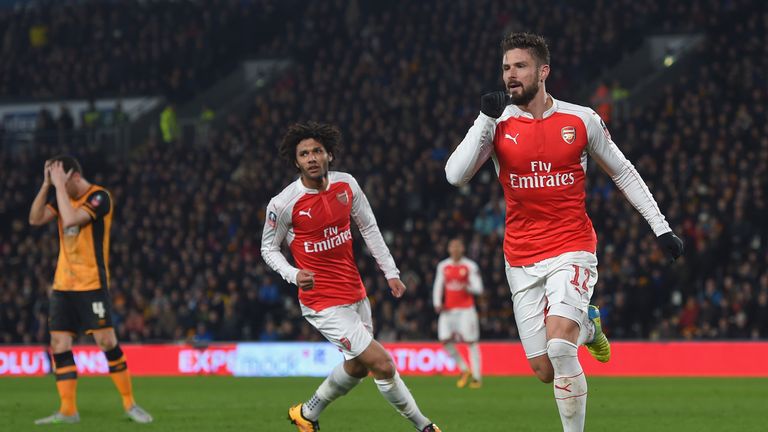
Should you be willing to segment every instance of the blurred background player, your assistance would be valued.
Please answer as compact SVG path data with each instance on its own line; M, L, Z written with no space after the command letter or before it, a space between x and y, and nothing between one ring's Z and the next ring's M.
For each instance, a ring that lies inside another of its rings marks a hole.
M407 289L399 277L399 271L382 237L368 200L355 179L350 174L328 171L341 140L341 133L335 126L313 122L294 124L289 128L280 146L280 155L300 172L300 177L269 201L262 239L262 255L266 263L286 280L299 288L298 295L303 316L329 341L339 348L345 360L336 367L307 402L289 408L289 419L302 432L319 431L318 417L328 404L347 393L371 372L381 395L421 432L440 431L419 409L412 395L400 377L388 352L374 339L370 304L354 259L350 218L354 219L366 244L384 273L393 296L400 298ZM280 250L283 239L287 241L296 266L290 264Z
M135 403L126 359L119 345L112 324L109 288L109 251L113 209L110 193L105 189L86 180L79 162L71 156L57 156L45 162L43 183L31 206L29 220L30 225L44 225L56 219L59 233L59 255L50 300L49 323L57 387L61 402L59 410L50 416L37 420L34 424L76 423L80 420L76 404L77 369L72 350L73 339L81 330L92 336L107 358L110 375L122 398L123 408L130 419L139 423L149 423L154 419ZM55 201L51 204L46 203L51 184L55 187Z
M457 387L480 388L482 383L481 364L481 355L478 343L479 337L479 320L475 305L474 296L482 294L483 284L478 265L470 259L464 256L465 248L462 238L453 238L448 245L449 258L444 259L438 264L433 288L433 303L435 310L439 315L438 324L438 338L444 345L446 350L455 361L461 371L461 376L457 383ZM469 344L469 353L471 372L462 356L457 350L455 342L464 342Z
M587 382L577 356L578 345L585 343L594 357L603 363L610 359L610 346L601 329L598 310L589 304L597 278L596 235L585 207L585 185L587 154L592 157L651 226L661 248L671 261L678 258L683 252L682 242L673 232L638 172L612 141L605 123L592 109L556 100L546 92L545 82L550 72L550 53L544 37L525 33L513 33L502 40L502 79L506 89L481 96L481 112L463 140L448 159L445 170L448 181L455 186L465 185L491 156L506 199L506 226L503 246L507 273L519 335L531 367L542 382L554 382L554 393L564 431L583 431L586 411Z

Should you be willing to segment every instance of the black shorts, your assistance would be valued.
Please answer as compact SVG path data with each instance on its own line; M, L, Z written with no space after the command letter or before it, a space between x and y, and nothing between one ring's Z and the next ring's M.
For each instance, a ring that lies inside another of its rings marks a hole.
M88 334L94 330L112 328L111 307L111 298L106 288L88 291L61 291L53 290L50 298L49 325L50 331L68 332L78 334L81 330Z

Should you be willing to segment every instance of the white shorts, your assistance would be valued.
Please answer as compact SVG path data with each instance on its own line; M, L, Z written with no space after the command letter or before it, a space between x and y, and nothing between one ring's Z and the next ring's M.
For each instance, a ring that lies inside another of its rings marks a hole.
M310 324L316 328L327 340L337 346L344 356L345 360L351 360L360 355L369 345L373 339L373 328L370 304L367 298L356 303L330 307L317 312L301 304L302 314Z
M550 314L574 320L580 327L586 317L593 290L598 278L597 267L597 257L590 252L579 251L565 253L555 257L546 259L529 266L517 267L506 266L506 273L512 296L514 313L519 335L527 357L531 358L546 354L547 340L545 326L545 317Z
M477 312L473 306L468 308L459 308L442 311L439 316L438 323L438 339L441 341L447 341L456 340L466 342L477 342L479 339L479 322Z

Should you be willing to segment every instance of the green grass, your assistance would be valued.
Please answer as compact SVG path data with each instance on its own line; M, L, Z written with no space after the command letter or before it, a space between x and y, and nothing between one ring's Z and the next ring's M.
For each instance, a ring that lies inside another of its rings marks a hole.
M288 405L309 397L322 380L318 378L282 378L266 379L219 377L134 378L138 402L156 417L152 425L134 425L123 417L119 398L109 378L105 377L80 378L78 386L78 403L82 421L77 425L46 426L58 430L113 432L142 430L165 431L241 431L290 432L296 429L285 420ZM768 379L606 378L591 378L587 422L587 431L738 431L743 432L768 430L765 417L768 406ZM561 429L550 385L541 384L532 377L487 377L482 390L456 389L454 377L404 377L424 413L430 417L445 431L557 431ZM409 425L380 396L370 377L347 396L338 400L326 410L321 419L322 432L356 431L376 432L411 431ZM0 378L0 431L41 430L31 424L34 419L50 414L59 406L53 378Z

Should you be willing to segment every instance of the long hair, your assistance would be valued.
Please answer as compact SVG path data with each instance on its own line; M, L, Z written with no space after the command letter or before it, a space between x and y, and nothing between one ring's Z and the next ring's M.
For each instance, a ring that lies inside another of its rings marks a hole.
M286 163L296 168L296 148L300 142L306 139L314 139L323 145L327 153L336 156L336 152L340 146L341 142L341 133L338 127L330 124L309 121L304 123L297 123L290 126L285 134L279 147L279 153Z

